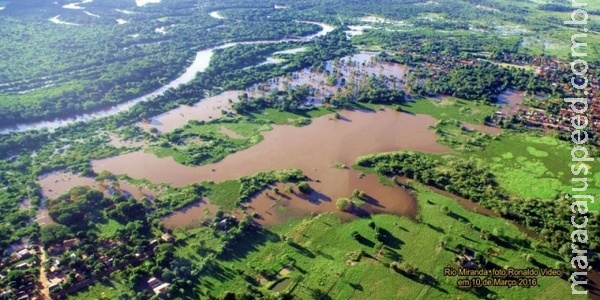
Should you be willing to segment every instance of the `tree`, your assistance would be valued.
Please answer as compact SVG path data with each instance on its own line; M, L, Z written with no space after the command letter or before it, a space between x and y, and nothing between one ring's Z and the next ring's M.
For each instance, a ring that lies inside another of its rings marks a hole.
M298 188L301 193L306 194L310 194L312 190L312 189L307 182L303 181L299 183L298 184Z
M353 208L353 204L349 199L345 198L341 198L336 201L336 207L341 211L348 212L352 210Z

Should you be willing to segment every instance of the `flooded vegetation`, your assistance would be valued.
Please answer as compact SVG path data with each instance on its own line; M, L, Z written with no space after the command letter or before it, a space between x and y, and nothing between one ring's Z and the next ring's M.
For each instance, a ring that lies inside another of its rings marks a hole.
M427 128L435 123L435 119L424 115L413 115L392 111L343 111L339 120L326 116L314 119L311 125L300 127L282 125L264 133L264 140L255 146L228 156L220 162L197 167L182 166L170 158L159 158L152 154L140 151L100 160L93 161L94 172L107 170L115 174L126 174L134 178L145 178L155 183L165 183L181 187L196 182L209 181L220 182L265 171L296 168L302 170L310 180L309 184L315 190L311 195L292 194L279 196L266 192L258 196L245 207L248 213L258 213L258 222L266 225L279 223L291 216L307 215L313 212L336 212L335 199L349 197L354 189L364 190L370 198L361 209L365 212L382 212L413 216L416 212L416 207L410 197L404 190L380 185L374 176L361 177L358 171L347 169L339 169L331 166L340 163L350 166L358 156L371 153L401 150L409 150L433 153L442 153L450 149L436 143L437 136ZM183 218L176 224L185 224L189 218L176 215L169 219L170 224L175 224L175 218Z
M523 103L524 97L524 93L520 91L517 91L513 89L508 89L498 96L498 104L501 104L501 112L506 115L516 114Z
M115 174L127 174L134 178L146 178L155 183L167 183L182 186L195 182L207 180L218 182L253 174L259 171L298 168L304 170L308 173L315 168L322 170L330 169L331 165L340 162L350 166L356 157L371 153L402 150L421 151L431 153L441 153L449 149L436 143L437 136L427 128L435 123L435 119L424 115L413 115L391 111L370 112L366 111L343 111L339 120L335 120L328 116L315 119L312 124L304 127L284 126L277 126L271 131L264 133L264 141L253 147L229 156L219 163L196 167L189 167L178 164L170 158L158 158L152 154L139 151L92 162L95 172L107 170Z
M89 186L104 192L105 196L111 196L117 192L126 196L130 196L140 201L144 197L150 200L154 198L156 192L152 191L145 187L140 187L132 185L126 182L118 181L97 181L93 178L85 177L71 173L65 172L64 173L59 172L55 173L49 173L37 179L42 189L42 195L46 198L53 199L65 193L73 187L82 186Z
M213 219L215 214L220 208L216 205L211 204L208 200L202 199L179 210L163 218L162 220L165 227L173 229L177 228L188 227L196 227L202 224L206 220Z
M237 101L238 97L242 92L237 91L228 91L218 95L206 98L192 106L181 106L168 112L152 118L148 122L140 124L142 128L146 128L147 129L153 127L159 131L164 133L172 131L183 126L192 120L203 121L207 121L218 118L223 116L222 111L231 111L231 106L233 101Z

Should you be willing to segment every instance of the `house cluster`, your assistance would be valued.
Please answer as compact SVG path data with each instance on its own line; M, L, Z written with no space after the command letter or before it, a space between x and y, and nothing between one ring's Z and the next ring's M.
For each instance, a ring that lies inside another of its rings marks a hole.
M12 278L13 282L12 283L19 286L11 286L7 281L5 285L0 285L0 299L17 299L21 300L28 299L37 299L38 290L36 273L30 269L36 265L36 250L29 242L24 241L9 247L8 251L10 254L7 259L3 259L0 263L0 282L11 279L7 278L9 272L17 270L23 272L19 278Z
M47 271L46 275L50 284L50 291L53 298L59 298L70 293L84 288L92 284L101 277L140 261L153 254L156 247L159 243L159 239L152 240L146 246L143 252L139 253L130 253L122 256L123 251L127 251L126 245L121 240L115 239L106 239L99 241L96 245L94 254L77 254L75 246L81 242L77 239L70 239L48 247L50 255L50 266ZM170 284L156 281L156 279L151 282L148 282L155 294L159 294L164 292ZM160 241L165 242L174 242L175 238L170 233L165 233L160 236ZM81 262L76 264L83 267L72 267L74 262ZM116 257L120 261L115 261Z
M569 107L566 108L561 108L554 112L546 110L532 108L520 109L518 114L522 119L526 120L528 124L545 128L564 131L571 132L573 127L571 119L579 117L579 118L584 118L576 113ZM597 77L592 75L590 79L588 88L586 90L587 94L588 108L584 115L588 121L588 127L596 131L600 131L600 104L598 101L597 94L593 92L600 88L600 82ZM575 106L580 109L584 107L581 103ZM567 91L572 92L572 86ZM584 123L583 119L580 123ZM571 85L570 84L562 84L564 85Z

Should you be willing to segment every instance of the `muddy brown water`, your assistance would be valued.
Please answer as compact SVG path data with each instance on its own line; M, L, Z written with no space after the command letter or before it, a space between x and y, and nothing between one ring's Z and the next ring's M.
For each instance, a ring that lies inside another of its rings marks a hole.
M513 89L508 89L498 96L499 102L502 106L500 111L506 115L516 114L519 108L522 104L524 99L524 92L520 91L517 91Z
M463 123L464 127L470 130L474 130L492 135L496 135L497 134L502 133L502 129L497 127L487 126L489 125L477 124Z
M171 158L159 158L152 154L139 151L92 162L95 171L108 170L115 174L127 174L134 178L146 178L155 183L167 183L177 186L184 186L196 182L209 181L220 182L253 174L262 171L296 168L301 169L311 180L310 185L317 191L309 197L291 195L288 206L290 214L294 215L315 212L336 211L335 202L338 198L350 197L353 189L363 189L372 199L374 204L368 204L365 209L377 212L383 211L405 215L412 215L416 210L416 204L403 189L381 186L373 175L359 180L357 171L333 168L334 163L342 163L349 166L361 155L391 151L410 150L432 153L444 153L450 149L436 143L437 135L427 128L437 122L434 118L423 115L414 115L392 111L367 112L363 111L342 111L339 121L327 116L314 119L311 125L300 127L281 125L264 134L264 141L250 148L230 155L218 163L197 167L184 166L177 163ZM256 212L263 218L258 221L264 224L273 224L282 221L279 216L270 217L266 212L274 202L265 195L259 195L250 205L249 212Z
M116 182L97 182L94 178L80 176L76 174L67 172L58 172L56 173L51 173L38 178L38 182L42 189L42 196L46 198L55 198L65 193L70 189L77 186L89 186L104 192L105 197L109 197L117 190L126 195L130 195L135 199L139 200L145 197L151 200L155 197L156 193L144 187L138 187L122 181Z
M186 227L191 227L200 225L205 219L211 219L219 208L219 207L210 203L207 199L202 199L185 207L163 218L162 220L165 227L173 229L177 228Z
M222 110L228 111L232 111L232 105L228 100L236 101L241 93L240 91L229 91L210 97L205 98L192 106L182 105L177 108L152 118L149 123L140 123L140 127L147 129L153 127L157 128L161 132L170 132L187 124L190 120L205 121L222 117Z

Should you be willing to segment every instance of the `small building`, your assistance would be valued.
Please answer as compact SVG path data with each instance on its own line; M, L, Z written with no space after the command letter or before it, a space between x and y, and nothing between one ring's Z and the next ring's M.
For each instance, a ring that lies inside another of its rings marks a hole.
M72 248L73 247L77 245L79 241L77 238L73 238L75 239L71 239L63 241L62 246L66 249Z
M151 288L154 288L161 284L162 282L155 277L150 278L147 282L148 284Z
M33 256L34 253L35 255L35 250L23 249L17 252L17 257L18 255L19 259L27 259Z
M15 269L21 269L19 270L26 269L30 266L29 265L28 263L22 263L17 265L16 264Z
M158 295L164 293L170 285L170 283L163 283L153 288L154 293Z
M168 233L164 233L161 237L162 240L166 242L172 242L174 241L174 237L170 234Z

